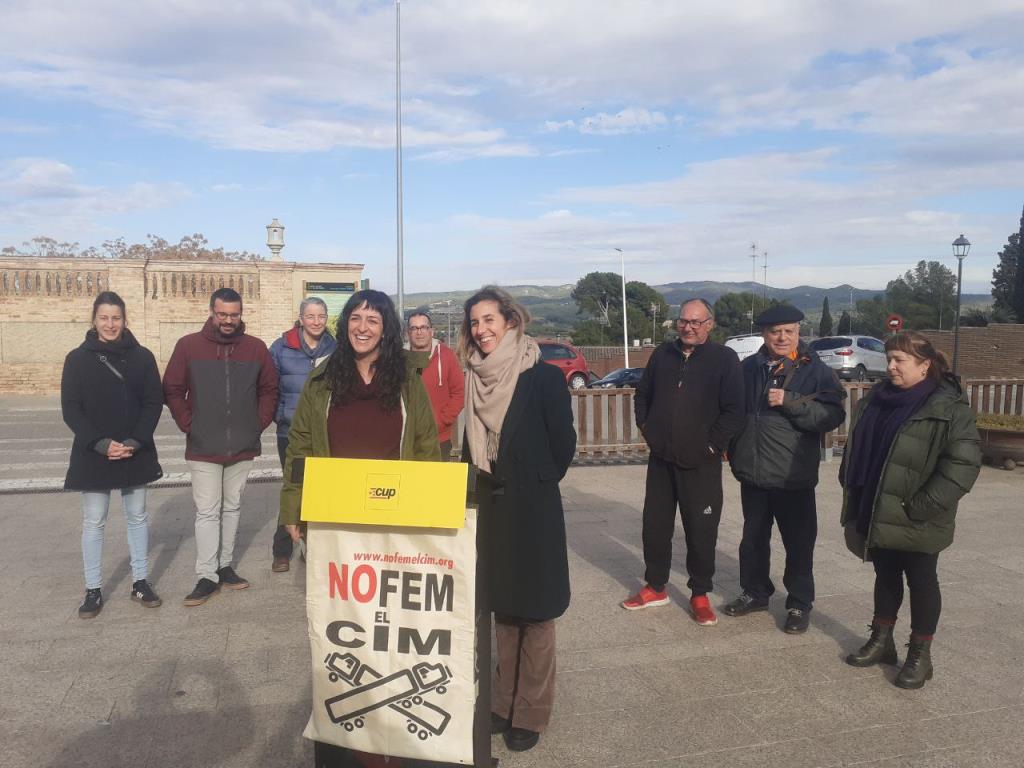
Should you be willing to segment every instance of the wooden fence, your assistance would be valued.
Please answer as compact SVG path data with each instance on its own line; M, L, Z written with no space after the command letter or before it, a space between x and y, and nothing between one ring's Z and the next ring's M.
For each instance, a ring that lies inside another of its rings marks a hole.
M646 456L647 447L633 417L633 389L593 389L571 391L573 414L577 432L577 460L614 459L640 459ZM980 414L1009 414L1024 415L1024 380L966 380L964 387L974 412ZM846 402L847 418L839 428L822 436L822 453L824 461L831 461L834 447L845 445L850 415L861 398L873 385L869 383L846 383L847 396ZM453 432L453 440L457 443L463 433L463 422L461 414L458 425Z

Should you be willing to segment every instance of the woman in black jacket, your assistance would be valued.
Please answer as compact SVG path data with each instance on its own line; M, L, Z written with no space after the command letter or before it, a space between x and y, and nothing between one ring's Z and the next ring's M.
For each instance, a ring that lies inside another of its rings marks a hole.
M85 600L78 613L81 618L94 618L102 608L102 558L103 536L112 489L120 489L125 515L133 581L131 598L150 608L162 604L148 582L148 522L145 485L162 476L152 435L161 415L163 396L159 374L153 354L140 345L126 326L125 302L113 291L100 292L93 303L92 326L81 345L67 355L62 373L61 400L63 419L75 434L64 489L82 491L82 547L86 588Z
M458 351L467 365L464 458L493 476L494 494L480 497L481 557L488 573L490 608L494 613L498 660L492 694L492 733L504 733L507 747L517 752L533 748L550 719L555 685L555 643L554 620L568 608L570 596L564 517L559 486L574 456L576 440L568 390L560 370L541 362L538 344L524 333L530 314L505 291L488 285L466 301Z

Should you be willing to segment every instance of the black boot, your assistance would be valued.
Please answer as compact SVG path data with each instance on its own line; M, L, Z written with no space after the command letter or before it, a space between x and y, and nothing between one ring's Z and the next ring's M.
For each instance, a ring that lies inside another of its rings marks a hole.
M906 660L895 680L895 686L906 689L918 689L924 686L925 682L933 678L933 668L930 653L931 639L926 640L917 638L912 634L909 642Z
M857 651L848 655L845 660L847 664L857 667L868 667L879 663L890 664L897 664L897 654L893 637L893 624L880 624L876 622L870 626L871 634L867 642Z

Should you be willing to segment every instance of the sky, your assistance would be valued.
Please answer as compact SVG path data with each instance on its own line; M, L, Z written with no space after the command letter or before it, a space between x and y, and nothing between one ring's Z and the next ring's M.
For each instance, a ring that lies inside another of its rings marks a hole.
M879 288L924 258L957 269L950 244L962 232L973 244L964 266L964 292L988 292L997 253L1019 226L1024 197L1024 0L928 0L821 2L814 0L587 0L407 0L401 4L405 291L465 290L483 284L565 284L593 270L619 271L621 247L628 279L650 282L751 279L751 243L756 243L758 281L768 252L768 284ZM216 247L266 253L266 225L276 216L285 227L285 259L304 262L359 262L374 288L396 288L395 3L371 0L68 0L0 0L4 44L0 50L0 247L43 235L91 246L116 237L142 243L149 232L172 241L199 231Z

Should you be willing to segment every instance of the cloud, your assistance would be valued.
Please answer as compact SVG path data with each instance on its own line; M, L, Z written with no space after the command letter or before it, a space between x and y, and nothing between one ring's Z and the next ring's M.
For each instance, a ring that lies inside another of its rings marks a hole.
M180 184L139 182L118 188L85 185L79 182L75 170L62 162L47 158L20 158L0 164L0 224L25 235L44 234L55 236L65 235L76 241L95 231L100 218L148 209L161 208L177 203L189 195L187 188Z

